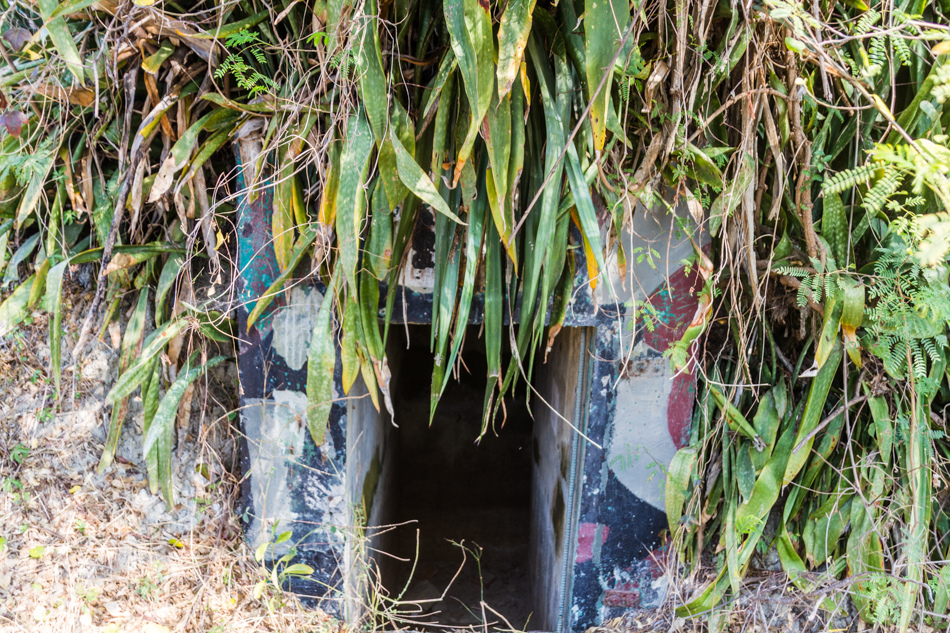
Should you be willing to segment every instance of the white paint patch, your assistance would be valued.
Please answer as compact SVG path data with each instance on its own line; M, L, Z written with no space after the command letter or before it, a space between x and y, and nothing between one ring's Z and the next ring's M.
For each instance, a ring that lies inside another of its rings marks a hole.
M417 269L412 265L413 257L415 252L410 246L410 251L407 258L407 264L403 269L399 283L407 289L418 293L425 294L431 293L434 288L434 267L422 269Z
M292 391L275 391L273 400L249 399L243 412L244 426L248 439L252 488L252 505L248 534L248 541L253 547L270 538L269 529L277 521L287 529L297 516L293 509L293 484L291 472L296 456L303 454L304 444L310 438L306 428L306 394ZM275 554L281 555L292 543L287 542L275 548Z
M693 254L692 246L685 234L677 235L674 230L675 217L686 218L690 225L694 225L684 199L681 199L672 212L661 204L649 211L639 202L633 214L632 228L626 225L622 231L621 238L627 261L627 273L625 281L621 279L617 262L617 248L613 248L606 258L606 268L610 276L608 283L599 283L595 292L597 303L603 305L625 300L641 301L653 293L668 277L682 266L682 262Z
M662 364L655 372L649 371L645 375L621 381L617 387L613 437L608 450L608 465L619 481L635 495L661 511L665 511L665 487L666 471L677 449L669 433L667 419L667 405L672 386L668 359L660 358L649 362Z
M284 359L288 367L296 371L301 369L307 361L311 336L318 311L324 296L317 290L308 285L297 284L287 294L287 305L276 311L272 320L273 338L272 348Z

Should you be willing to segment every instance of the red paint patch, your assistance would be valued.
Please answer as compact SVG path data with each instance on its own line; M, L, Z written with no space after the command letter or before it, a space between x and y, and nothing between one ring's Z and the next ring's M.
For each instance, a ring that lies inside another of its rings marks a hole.
M680 268L669 277L668 282L661 285L648 299L660 320L652 332L643 328L643 341L657 351L664 352L676 341L681 339L696 311L697 301L696 292L702 288L702 279L698 270L694 265L688 276L685 267Z
M579 564L593 559L593 549L594 541L599 528L601 531L601 545L606 542L609 532L609 526L593 523L580 523L578 533L578 543L575 563Z
M691 373L681 372L674 377L667 405L667 416L668 430L674 444L678 449L684 447L688 444L695 393L695 376Z
M605 590L603 601L604 606L612 607L631 608L639 607L640 601L640 593L637 591Z

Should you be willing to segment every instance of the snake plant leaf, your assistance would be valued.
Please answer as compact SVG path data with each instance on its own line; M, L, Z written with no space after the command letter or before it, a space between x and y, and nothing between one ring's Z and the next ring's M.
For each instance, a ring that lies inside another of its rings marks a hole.
M805 522L805 526L802 532L802 539L805 549L806 555L805 559L813 568L828 561L837 542L844 531L851 513L851 505L853 501L853 495L847 495L846 499L833 499L838 510L828 515L810 519Z
M532 16L537 0L513 0L507 6L501 18L498 33L498 62L497 69L498 94L502 99L508 94L519 73L532 23Z
M520 326L518 336L518 351L526 351L529 341L540 336L545 310L538 302L546 300L549 295L541 290L542 272L545 260L554 248L557 224L557 213L560 196L564 162L559 159L565 136L563 124L556 100L556 91L553 73L533 33L529 37L529 55L539 79L544 115L546 137L545 142L544 167L541 173L548 175L549 183L543 190L539 212L536 212L537 226L533 249L525 248L526 258L525 269L523 273L522 314L542 314L534 319L531 327Z
M874 579L885 572L885 564L882 543L877 531L877 510L875 504L851 503L850 524L846 547L846 557L850 574L860 579L855 583L858 590L854 598L855 604L865 621L873 621L873 601L868 598L873 590Z
M843 355L841 343L836 341L827 359L819 370L810 387L800 427L795 442L796 447L816 428L820 421L830 389ZM783 479L783 485L788 485L803 467L810 453L814 437L805 442L801 449L792 452Z
M398 284L399 276L403 270L404 260L413 231L421 204L419 198L411 194L407 199L399 214L398 222L393 240L393 251L391 260L394 264L391 268L388 283L388 289L394 289ZM397 292L389 291L386 297L383 340L384 344L388 339L388 333Z
M171 482L171 449L178 408L182 398L190 385L207 370L226 360L227 356L218 356L196 366L192 366L199 352L197 352L186 363L179 375L166 392L157 409L143 440L143 452L148 455L153 449L158 448L158 461L159 475L166 503L169 507L173 504Z
M141 66L144 71L152 75L157 75L163 63L178 49L170 40L166 39L161 42L159 50L142 60ZM97 0L78 0L81 2L89 2L90 6Z
M164 324L148 335L137 360L132 366L120 376L113 387L106 396L106 402L113 405L131 394L144 381L151 371L151 360L161 352L169 342L184 331L188 324L184 318L176 318Z
M350 117L346 132L347 139L341 156L339 181L336 199L336 233L343 275L351 291L358 294L356 271L359 257L360 235L366 204L364 188L366 181L369 164L369 159L373 144L373 134L363 110Z
M753 419L752 424L755 431L763 440L764 450L754 452L752 456L754 465L757 472L761 471L768 461L775 446L776 439L781 422L784 416L787 398L784 380L781 380L762 397Z
M390 209L391 205L383 188L376 187L372 196L372 213L369 236L364 249L364 267L368 269L378 281L383 280L388 276L392 260L393 242L393 214Z
M512 134L511 103L510 95L506 95L499 100L494 94L490 106L482 126L482 136L485 142L488 152L489 163L492 170L492 181L494 192L485 192L493 198L490 202L493 218L498 218L507 224L508 218L513 218L513 213L506 208L508 187L507 179L510 159ZM509 234L511 229L509 224Z
M233 140L234 130L234 126L228 125L216 131L204 141L195 153L194 156L188 164L188 168L184 175L180 178L179 183L176 187L176 191L180 190L184 184L192 179L200 168L211 159L220 148L227 142Z
M25 239L13 254L9 261L0 286L6 286L11 283L16 281L19 277L18 267L20 263L24 262L33 252L39 242L40 234L36 233Z
M806 567L796 550L787 531L787 527L784 524L780 526L780 532L777 536L776 543L776 547L783 570L788 574L791 581L801 590L806 591L810 588L808 583L802 577L803 573L806 572Z
M324 226L334 226L336 213L336 200L339 184L341 149L341 143L332 143L328 152L326 179L318 211L318 222Z
M233 101L218 93L208 93L202 94L200 98L215 104L221 107L233 109L244 113L267 114L272 114L276 111L273 105L266 103L240 103Z
M692 162L692 170L696 180L717 189L723 188L723 176L721 170L705 152L689 142L686 147L689 158Z
M762 439L738 409L730 402L725 398L724 394L715 387L710 385L709 390L717 406L721 409L730 428L734 431L741 434L747 438L752 440L757 450L763 450L765 445Z
M148 202L154 202L170 190L173 182L174 175L186 166L196 146L199 134L204 131L216 131L228 126L240 117L242 113L223 108L214 109L194 123L179 137L162 164L154 181L149 195Z
M143 386L143 433L147 434L159 406L160 400L160 388L162 383L160 365L160 361L158 356L151 361ZM158 448L154 447L151 451L142 453L146 464L150 493L157 494L160 486L158 460Z
M279 271L283 273L287 271L293 257L294 245L294 230L297 223L294 214L293 195L296 179L293 160L285 153L280 167L277 173L277 181L275 185L272 206L272 224L271 228L272 242Z
M382 340L379 328L378 316L379 290L379 281L367 267L360 272L360 293L359 298L362 333L361 341L366 348L372 361L379 361L385 358L385 349L382 344Z
M610 101L614 58L620 48L620 43L630 21L630 13L627 3L621 0L585 0L584 28L586 59L586 77L592 100L590 114L595 152L601 152L605 146L608 112ZM597 89L606 76L604 84L598 93Z
M312 334L308 355L306 392L307 396L307 414L308 428L315 445L322 446L325 437L333 402L333 380L336 361L336 341L333 329L333 310L337 279L341 264L338 260L336 268L328 284L318 311Z
M451 211L433 183L415 160L408 152L396 134L394 129L390 131L390 139L396 154L396 160L400 178L410 191L441 214L459 224L465 224L458 216Z
M838 341L838 332L840 328L840 321L843 310L843 301L838 296L834 295L827 298L822 330L820 334L818 343L816 347L815 361L819 370L827 360Z
M503 302L504 287L502 280L502 270L501 251L499 245L499 236L494 224L486 221L485 261L484 323L487 369L487 380L481 434L487 432L489 414L496 389L500 386L502 366L501 351L504 307Z
M31 275L10 294L0 305L0 337L4 337L16 328L26 317L28 313L27 306L33 284L35 279L35 275Z
M341 349L342 383L344 394L348 394L359 373L359 360L357 356L357 348L358 342L362 337L360 307L356 300L352 296L347 299L343 314L342 323Z
M698 455L698 450L694 447L689 447L678 450L669 464L665 489L665 505L670 533L675 534L679 527L690 483L694 476L694 468Z
M184 262L184 258L182 254L178 253L174 253L168 257L162 268L156 288L155 297L155 321L157 325L161 325L164 320L164 303L167 296L182 269Z
M359 45L360 79L360 98L376 139L377 147L381 147L388 134L389 116L389 96L388 83L383 70L378 28L378 8L375 0L367 0L365 7L365 16L360 20Z
M408 188L403 184L399 176L395 150L387 136L380 146L378 158L379 172L379 179L382 183L389 206L389 210L393 211L402 203L409 192ZM391 120L393 129L410 156L415 156L415 135L414 126L408 113L399 101L394 99Z
M686 604L678 607L675 612L678 617L694 617L700 614L709 612L717 606L730 585L729 581L726 576L726 567L723 566L715 580L708 585L700 595Z
M51 41L60 57L64 60L70 73L79 84L85 84L84 66L77 47L70 32L65 18L60 16L53 17L53 13L59 8L57 0L38 0L37 5L40 14L45 22L45 26Z
M736 177L728 181L720 194L713 203L710 209L709 216L710 233L715 236L724 222L728 219L739 204L744 193L748 188L755 176L756 171L753 159L749 154L744 154L739 166Z
M195 362L200 352L196 352L186 363L162 399L148 432L143 441L143 452L148 453L158 443L161 436L173 430L178 406L187 388L208 369L212 368L227 360L227 356L217 356L205 362L195 366Z
M119 367L120 374L128 369L141 349L149 300L149 292L147 288L140 291L136 307L128 323L122 340ZM101 474L112 463L119 441L123 424L128 411L128 398L125 398L113 407L110 425L104 449L100 459L98 469Z
M23 193L16 214L15 228L19 229L34 210L39 202L43 193L44 186L49 176L58 147L46 154L41 153L34 157L34 163L31 169L31 174Z
M428 120L433 114L434 110L442 102L442 98L445 93L445 88L449 83L454 71L458 66L458 62L450 48L443 56L440 65L438 73L433 79L424 97L423 104L419 111L419 120Z
M380 331L378 311L380 290L379 280L367 268L360 273L361 290L359 299L362 331L362 346L366 349L365 362L361 362L361 370L365 379L368 372L373 379L366 379L366 384L377 411L379 411L377 390L382 394L385 407L391 418L395 415L390 390L391 374Z
M782 488L782 479L793 447L794 431L793 427L788 427L779 440L771 456L756 480L751 493L746 501L738 507L736 514L736 521L738 526L745 526L760 522L764 522L778 499Z
M45 295L46 291L46 281L47 275L52 265L52 261L49 257L45 257L42 262L36 270L34 282L27 303L27 308L31 309L35 307ZM42 247L38 257L45 255L45 251Z
M576 213L584 240L585 250L588 256L588 270L602 271L606 269L603 253L600 228L589 187L581 168L576 149L571 141L568 145L566 160L566 169L571 190L574 197ZM590 276L592 287L596 287L596 274ZM591 255L595 266L591 266Z
M63 276L69 261L65 260L52 267L47 276L46 282L45 309L52 317L52 322L49 327L49 337L51 369L57 396L61 395L62 330L63 299L62 294L62 286Z
M446 160L448 151L447 138L449 126L449 120L456 104L456 100L454 92L454 73L448 76L442 90L442 95L439 101L435 121L432 142L430 166L431 174L436 178L442 173L444 161Z
M492 206L492 213L496 228L517 274L519 261L516 242L512 240L514 221L514 207L524 167L525 137L525 102L527 89L522 90L522 85L515 85L510 93L511 105L511 134L505 203L501 210L500 217L496 217L496 210ZM522 69L526 66L522 62ZM521 77L525 77L524 70ZM494 179L490 184L494 185Z
M849 277L843 277L841 328L846 352L858 368L862 367L860 344L857 338L856 330L863 324L865 304L865 285Z
M472 116L468 131L459 146L453 181L453 187L461 176L463 166L469 159L482 121L487 113L495 88L495 53L491 17L488 3L483 0L445 0L443 4L446 26L449 33L452 49L457 58Z
M327 0L326 5L326 17L327 51L334 52L341 48L344 43L344 39L345 29L347 25L347 19L353 7L351 0Z
M486 192L484 187L485 177L479 179L482 187L471 204L464 245L465 267L462 279L462 285L455 317L456 321L452 349L445 367L449 368L453 367L459 354L469 320L476 282L476 275L480 262L479 256L482 245L487 212ZM440 391L440 396L448 382L443 380Z

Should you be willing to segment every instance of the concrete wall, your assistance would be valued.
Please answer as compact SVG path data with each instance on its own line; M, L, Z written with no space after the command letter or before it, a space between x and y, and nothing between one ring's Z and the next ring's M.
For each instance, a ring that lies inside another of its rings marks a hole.
M385 409L377 411L373 405L364 382L360 376L349 391L347 403L347 456L345 482L348 523L352 535L348 549L346 562L348 614L352 622L362 617L362 597L368 595L379 582L382 566L386 565L388 558L378 553L386 550L386 534L377 527L389 524L395 495L393 489L396 449L391 421Z
M536 368L535 385L538 393L532 396L532 409L534 416L530 559L529 563L532 582L533 629L544 631L560 630L565 589L565 561L569 559L574 525L575 489L572 485L571 465L575 458L577 436L571 426L583 427L583 419L576 419L579 401L586 400L577 388L582 383L587 350L582 348L587 333L580 328L564 328L558 335L546 362Z
M628 608L655 606L666 591L661 567L655 563L666 521L663 506L664 471L688 432L695 378L688 374L674 376L662 354L692 319L701 282L682 267L692 249L683 225L702 243L703 235L690 222L684 203L673 209L638 207L622 236L627 262L624 276L618 273L615 253L606 264L610 277L591 290L582 249L574 250L577 277L558 345L570 346L571 328L590 328L590 376L581 403L589 439L579 443L577 521L571 520L561 462L566 430L558 427L537 400L532 404L539 420L535 496L537 595L549 598L536 606L546 628L558 619L549 597L557 595L558 563L566 563L570 618L563 629L581 631ZM250 546L266 538L268 521L292 528L301 561L315 567L314 581L294 583L294 590L317 596L331 613L343 613L332 605L346 593L344 579L356 560L347 538L366 489L371 522L385 522L385 492L392 462L380 419L364 397L348 403L342 393L339 361L334 375L335 397L323 446L315 447L305 430L306 347L324 286L313 282L279 296L250 330L246 318L258 299L279 274L271 240L272 191L241 199L238 210L240 371L243 427L247 438L242 453L244 519ZM427 264L417 266L413 255L405 287L397 289L392 322L431 323L432 302ZM536 382L563 414L576 373L555 349L548 368L536 365ZM239 142L238 159L242 165L252 164L260 145L249 133ZM646 328L640 308L649 299L662 321L653 329ZM558 488L564 500L564 523L558 535L556 516ZM471 323L482 321L482 297L474 297ZM424 238L411 246L423 263ZM576 533L568 539L566 525L575 525ZM243 173L238 173L238 188L244 187Z

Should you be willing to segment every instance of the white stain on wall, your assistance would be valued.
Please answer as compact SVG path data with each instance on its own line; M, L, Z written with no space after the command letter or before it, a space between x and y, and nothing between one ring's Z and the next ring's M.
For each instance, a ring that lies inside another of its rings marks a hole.
M287 304L275 311L272 321L273 337L272 347L284 360L288 367L296 371L302 369L307 360L311 335L318 311L324 296L316 289L308 285L296 285L287 292Z
M302 455L305 441L310 441L306 425L306 394L292 391L274 391L273 400L249 399L245 400L244 422L249 452L253 503L247 535L248 541L254 547L271 538L270 530L276 521L279 526L278 533L289 528L297 516L293 509L292 470L296 456ZM275 549L275 554L280 555L292 544L288 541Z

